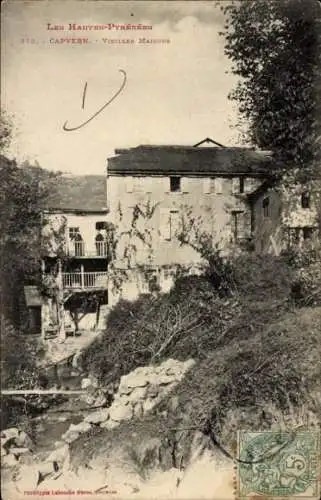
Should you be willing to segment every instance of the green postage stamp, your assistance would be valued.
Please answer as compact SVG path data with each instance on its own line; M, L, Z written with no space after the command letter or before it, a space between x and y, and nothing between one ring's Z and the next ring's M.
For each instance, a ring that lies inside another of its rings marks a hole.
M300 497L320 500L320 479L321 475L320 452L320 432L316 430L298 430L296 431L263 431L259 432L239 431L238 438L237 485L237 499L253 498L253 496L259 496L275 498L284 497L292 498Z

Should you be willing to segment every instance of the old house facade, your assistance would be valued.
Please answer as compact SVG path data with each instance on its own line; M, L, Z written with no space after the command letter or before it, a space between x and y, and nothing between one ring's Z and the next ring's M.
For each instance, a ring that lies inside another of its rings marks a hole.
M276 180L277 167L270 153L246 148L227 148L211 141L210 147L207 140L195 146L139 146L127 149L116 149L114 156L108 159L107 176L63 176L48 202L47 210L43 213L42 238L46 244L42 262L43 288L41 296L33 287L26 287L26 296L33 330L41 328L43 336L54 329L63 314L66 330L97 329L109 307L114 305L121 297L131 300L140 294L158 290L167 291L171 288L176 272L183 269L198 273L203 261L192 240L203 234L209 235L211 243L219 248L223 254L236 254L244 250L277 255L291 247L307 247L320 233L320 182L303 185L291 183L288 179ZM55 296L47 293L58 285Z
M49 197L47 209L43 213L42 229L43 257L42 263L43 283L41 302L41 325L42 335L56 334L56 329L59 322L59 315L63 315L64 328L74 333L81 328L90 329L97 327L102 306L107 303L107 281L108 251L106 230L107 226L106 187L106 178L102 176L63 176L57 180L57 185Z
M115 150L116 155L108 159L107 174L107 187L108 219L115 225L117 234L117 245L114 266L119 269L127 269L128 279L123 289L125 296L134 297L141 291L147 290L140 271L141 266L149 267L161 289L166 289L172 284L166 269L178 266L195 267L201 260L199 253L195 251L192 245L182 244L179 235L182 231L191 232L197 226L212 236L213 244L219 244L223 251L234 251L251 242L253 231L252 207L249 198L272 174L272 160L268 152L260 152L243 148L225 148L212 142L211 146L140 146L133 148ZM110 296L116 299L111 291Z
M284 175L282 179L267 181L251 194L249 200L252 206L254 250L258 253L272 253L277 256L283 251L294 249L308 250L314 247L316 241L320 235L321 211L321 184L319 180L313 180L303 183L292 182L290 176Z

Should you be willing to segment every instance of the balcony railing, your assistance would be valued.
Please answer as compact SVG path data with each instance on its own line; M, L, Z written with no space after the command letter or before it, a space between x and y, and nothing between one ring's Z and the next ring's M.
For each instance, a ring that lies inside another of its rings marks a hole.
M77 272L72 273L62 273L63 283L63 288L82 289L93 289L97 288L98 289L107 288L107 272L83 272L85 273Z
M107 257L108 250L108 246L106 242L102 241L95 242L94 247L89 250L86 247L85 242L81 241L76 241L74 242L70 242L68 246L68 255L75 257Z

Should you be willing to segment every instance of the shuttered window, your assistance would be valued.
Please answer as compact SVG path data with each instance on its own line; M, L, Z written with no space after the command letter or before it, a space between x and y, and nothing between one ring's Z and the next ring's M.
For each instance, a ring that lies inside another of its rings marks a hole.
M214 181L214 190L216 194L222 194L223 190L223 185L222 178L215 178Z
M204 179L203 180L203 192L204 194L208 194L212 193L213 189L213 180L210 178L206 178Z
M237 177L232 179L232 193L234 194L236 194L240 193L240 179Z
M161 209L160 212L160 223L159 228L161 237L165 240L170 240L171 238L170 216L170 211L167 209Z
M190 192L189 185L189 179L185 177L181 179L181 191L184 193L188 193Z
M132 193L133 191L133 186L134 182L133 181L133 177L127 177L125 178L126 188L126 192L128 193Z

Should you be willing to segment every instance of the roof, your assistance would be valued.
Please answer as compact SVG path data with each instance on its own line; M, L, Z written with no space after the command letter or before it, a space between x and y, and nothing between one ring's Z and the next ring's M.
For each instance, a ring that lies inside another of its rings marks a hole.
M42 305L42 299L39 291L37 287L35 286L26 286L24 287L25 297L27 307L40 306Z
M47 205L48 210L92 212L107 212L107 203L106 180L106 176L94 175L77 176L73 175L63 175L55 180L52 184L52 188L48 198Z
M271 153L266 151L257 151L249 148L229 147L203 147L176 145L141 145L136 147L128 149L115 149L116 156L112 157L108 159L108 173L116 175L135 175L143 174L147 175L176 174L194 175L215 174L229 175L238 174L242 174L265 175L271 172L273 164Z
M280 179L277 177L270 177L264 181L257 189L252 192L248 194L248 198L251 203L253 203L263 194L267 193L270 189L275 187L280 183Z

